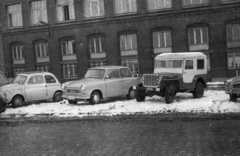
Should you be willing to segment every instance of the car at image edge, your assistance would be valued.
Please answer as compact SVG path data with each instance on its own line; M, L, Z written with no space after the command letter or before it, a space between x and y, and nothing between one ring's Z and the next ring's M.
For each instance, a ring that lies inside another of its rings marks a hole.
M102 99L114 97L118 97L126 95L127 99L134 99L135 97L135 92L132 87L141 83L141 82L138 78L134 77L130 70L126 67L122 66L99 66L101 67L97 67L89 68L85 75L83 79L72 81L67 82L63 84L63 93L62 98L68 100L70 104L71 103L77 103L78 101L82 101L86 100L90 102L90 104L96 104L100 102L100 99Z

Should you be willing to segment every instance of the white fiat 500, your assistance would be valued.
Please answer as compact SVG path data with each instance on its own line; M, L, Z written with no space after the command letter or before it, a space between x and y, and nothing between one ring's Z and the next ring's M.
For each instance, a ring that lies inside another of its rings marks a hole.
M85 100L89 100L90 104L95 104L99 103L100 99L108 98L113 97L117 97L126 95L127 99L131 99L135 98L135 92L132 87L141 83L141 82L138 78L134 77L130 70L126 67L120 66L103 66L99 67L89 68L83 79L74 81L67 82L63 84L63 93L62 98L66 99L71 103L77 103L78 101Z
M57 79L52 73L46 72L25 72L27 73L22 73L17 75L12 82L13 83L0 87L0 95L6 104L8 104L12 103L13 108L14 107L18 107L22 106L25 102L38 101L42 100L53 99L54 102L60 101L62 98L61 99L62 92L61 85Z

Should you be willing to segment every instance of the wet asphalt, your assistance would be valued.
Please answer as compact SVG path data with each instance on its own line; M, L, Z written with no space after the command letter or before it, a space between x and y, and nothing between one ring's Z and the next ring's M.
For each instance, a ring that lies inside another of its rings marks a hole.
M77 118L65 119L42 117L36 118L8 119L0 121L0 155L3 156L89 156L177 156L228 156L240 156L240 114L229 115L193 114L170 114L165 115L129 116L90 118L85 118L81 119Z

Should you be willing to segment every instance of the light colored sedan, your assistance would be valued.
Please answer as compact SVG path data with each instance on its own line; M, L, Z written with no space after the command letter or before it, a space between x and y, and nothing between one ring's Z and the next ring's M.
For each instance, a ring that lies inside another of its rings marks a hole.
M22 73L17 75L14 79L12 83L4 86L0 87L0 95L3 99L6 104L8 104L12 103L12 107L17 107L21 106L25 103L23 102L38 101L50 99L51 99L55 102L62 100L61 96L62 92L61 85L57 79L52 73L46 72L25 72L27 73Z
M62 98L66 99L71 103L77 103L78 101L87 100L92 104L96 104L99 103L100 99L102 99L114 97L125 96L126 94L127 99L131 99L135 98L135 92L132 87L141 83L141 82L138 78L134 77L130 70L126 67L120 66L103 66L99 67L96 67L88 69L87 73L86 73L84 78L80 80L72 81L64 83L62 87L63 89L63 93Z

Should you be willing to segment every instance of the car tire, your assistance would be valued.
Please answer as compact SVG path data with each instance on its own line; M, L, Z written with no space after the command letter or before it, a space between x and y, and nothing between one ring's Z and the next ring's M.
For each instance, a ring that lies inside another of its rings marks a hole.
M238 97L237 96L236 94L230 94L230 101L235 102L236 102Z
M53 100L54 102L58 102L62 101L62 93L60 92L58 92L54 94Z
M94 105L92 104L98 104L100 101L100 95L98 91L94 91L91 95L90 98L90 102L89 100L90 104Z
M24 102L22 97L20 96L15 96L12 101L12 106L13 108L20 107L23 105L23 101Z
M77 104L78 102L79 101L69 100L68 99L68 103L71 104Z
M136 95L135 90L134 91L131 87L129 90L129 92L126 97L127 97L128 100L130 100L134 99Z
M165 90L165 102L168 104L173 102L175 95L175 91L176 93L175 88L173 85L168 85Z
M145 93L141 91L136 90L135 93L136 101L139 102L145 101Z
M202 98L204 94L204 87L202 83L203 82L200 82L198 81L195 88L193 92L193 97L196 98Z

